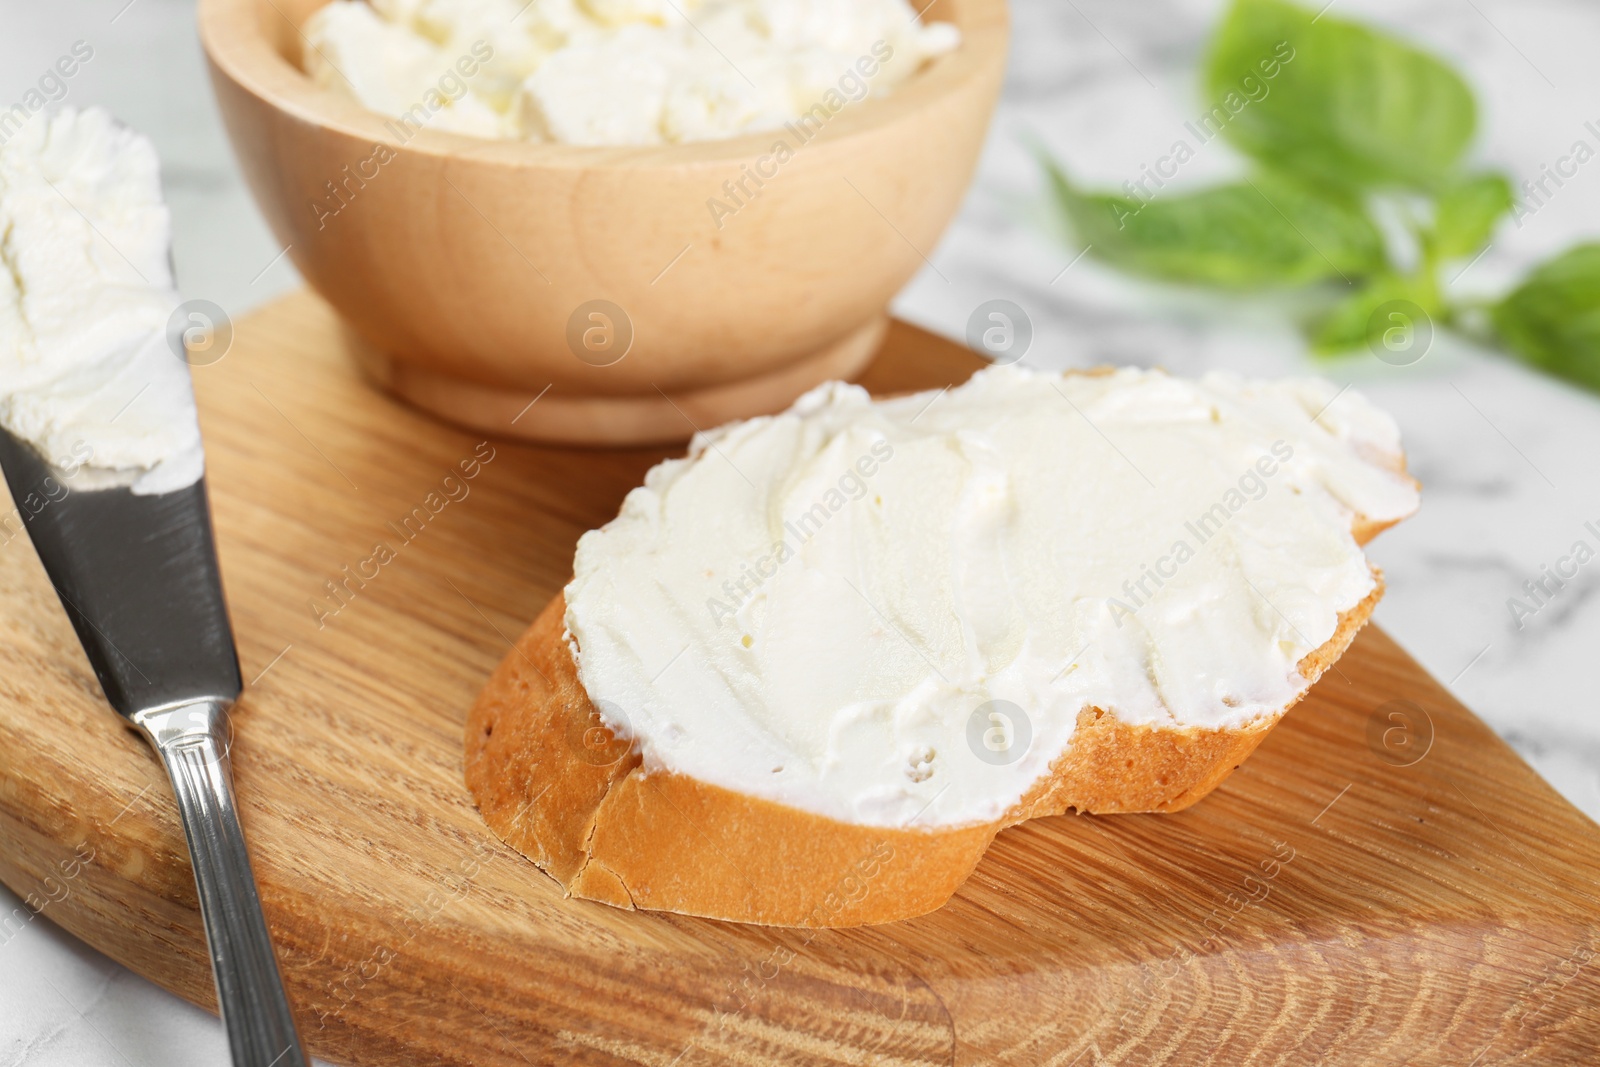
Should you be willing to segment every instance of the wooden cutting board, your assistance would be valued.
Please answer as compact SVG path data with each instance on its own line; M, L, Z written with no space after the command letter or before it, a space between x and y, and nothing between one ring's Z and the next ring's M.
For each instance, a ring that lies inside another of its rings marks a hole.
M243 818L290 993L310 1049L338 1065L637 1064L1170 1065L1592 1064L1600 1043L1600 833L1379 630L1369 627L1338 666L1214 795L1181 815L1050 818L1005 831L950 905L917 921L850 931L788 931L621 910L562 898L557 885L485 830L461 781L464 710L512 640L566 579L577 536L609 519L661 451L587 452L500 444L442 426L374 392L355 375L332 313L312 295L294 295L241 322L227 358L196 370L221 556L249 688L236 713L233 752ZM181 996L209 1007L214 1001L190 871L168 786L152 753L110 713L15 516L0 535L0 877L42 915ZM952 385L979 365L964 349L899 324L865 381L879 392ZM3 919L2 939L33 918L25 912ZM394 557L369 574L377 543Z

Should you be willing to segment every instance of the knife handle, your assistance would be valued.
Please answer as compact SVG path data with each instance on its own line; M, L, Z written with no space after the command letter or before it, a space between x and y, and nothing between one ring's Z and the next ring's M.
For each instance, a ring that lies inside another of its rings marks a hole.
M159 754L169 774L177 800L193 866L222 1020L228 1036L233 1067L306 1067L307 1061L298 1037L269 936L235 806L223 701L204 700L140 712L132 717Z

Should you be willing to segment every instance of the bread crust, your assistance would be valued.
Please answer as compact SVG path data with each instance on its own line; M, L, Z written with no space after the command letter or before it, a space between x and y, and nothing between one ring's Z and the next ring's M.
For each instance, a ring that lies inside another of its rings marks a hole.
M1128 724L1094 707L1082 712L1070 744L1044 777L999 821L968 826L903 829L856 825L732 791L673 771L646 773L640 755L606 730L580 682L565 636L565 598L557 594L503 661L467 716L465 781L494 833L561 883L569 894L625 908L642 908L759 924L804 927L842 927L890 922L925 914L942 906L969 875L998 831L1028 818L1072 812L1175 812L1206 796L1256 748L1289 708L1237 730ZM1383 590L1381 572L1374 568L1375 589L1359 605L1342 614L1334 637L1301 660L1299 670L1312 683L1338 659L1370 616Z

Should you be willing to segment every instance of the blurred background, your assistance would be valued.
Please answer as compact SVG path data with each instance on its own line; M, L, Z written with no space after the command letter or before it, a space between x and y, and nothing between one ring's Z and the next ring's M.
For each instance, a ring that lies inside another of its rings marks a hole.
M1371 546L1390 586L1376 620L1578 807L1600 820L1600 715L1595 714L1591 668L1600 644L1600 562L1590 565L1519 629L1506 603L1583 536L1585 521L1600 527L1600 399L1442 333L1416 364L1397 368L1370 357L1314 360L1291 321L1269 300L1243 300L1139 282L1078 254L1051 229L1043 180L1029 145L1040 142L1087 186L1117 190L1165 153L1200 111L1197 63L1223 5L1219 0L1013 0L1013 45L1006 87L977 177L959 216L895 306L898 315L958 340L979 303L1009 298L1027 311L1035 331L1028 362L1052 368L1115 363L1156 364L1185 375L1221 367L1259 375L1320 374L1360 389L1399 419L1413 471L1424 485L1424 510ZM75 0L61 4L8 4L0 44L0 102L14 102L80 40L94 55L66 84L65 104L100 104L155 140L174 221L176 274L185 297L214 300L236 318L298 285L295 272L259 216L234 164L207 82L190 0ZM1501 167L1519 184L1585 141L1600 150L1600 6L1585 0L1334 0L1330 13L1383 26L1448 59L1471 80L1481 107L1475 162ZM226 1044L215 1020L103 958L40 918L0 946L0 1067L179 1067L226 1062ZM1464 298L1502 293L1530 266L1581 240L1600 240L1600 160L1592 160L1530 216L1503 220L1482 258L1446 272L1452 292ZM1203 146L1178 179L1191 187L1243 173L1243 161L1220 139ZM0 887L0 915L21 905Z

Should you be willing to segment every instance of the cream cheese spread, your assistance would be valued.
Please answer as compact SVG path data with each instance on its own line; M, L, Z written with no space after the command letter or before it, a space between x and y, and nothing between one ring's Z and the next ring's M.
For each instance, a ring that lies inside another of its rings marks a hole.
M804 120L823 121L848 104L897 85L929 59L957 48L960 34L951 23L922 24L904 0L373 0L334 0L306 22L303 67L318 83L345 93L366 107L399 120L393 127L406 139L424 126L480 136L593 145L645 145L718 139Z
M28 123L0 147L0 377L0 426L30 443L79 489L125 484L142 493L163 492L193 484L203 473L203 457L187 364L167 346L167 321L178 304L170 262L171 221L161 194L158 157L150 141L116 124L105 110L63 110Z
M626 499L618 518L579 540L565 617L582 683L608 724L642 748L646 773L668 770L846 822L890 827L958 825L1000 819L1068 746L1080 711L1093 706L1132 724L1236 728L1281 711L1308 687L1297 663L1332 637L1340 616L1372 593L1375 578L1352 532L1352 520L1395 521L1418 507L1416 483L1396 469L1402 452L1395 422L1356 393L1320 380L1250 381L1217 372L1195 382L1139 369L1068 376L997 366L948 391L874 402L860 387L832 382L805 395L787 413L727 425L696 437L687 458L660 463Z

